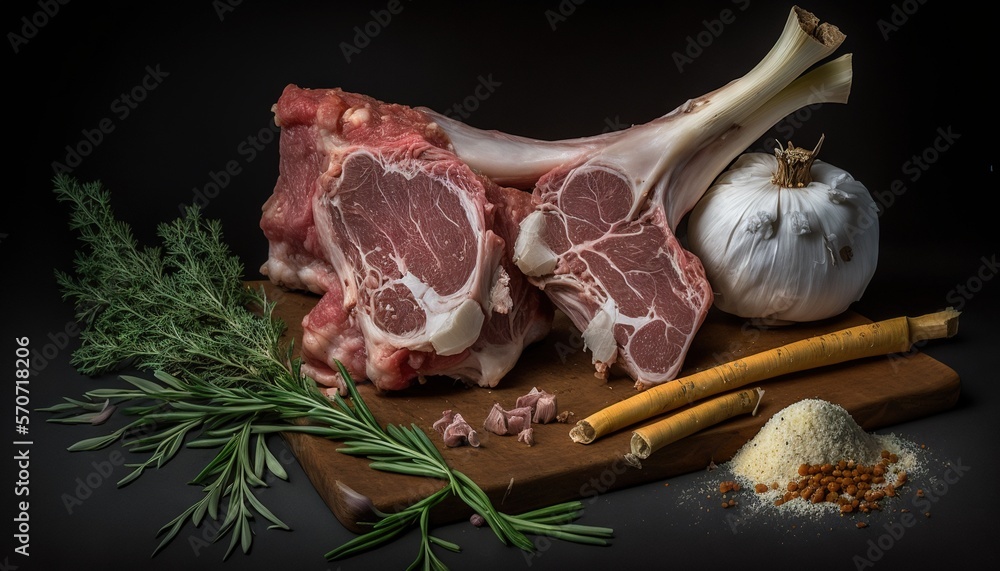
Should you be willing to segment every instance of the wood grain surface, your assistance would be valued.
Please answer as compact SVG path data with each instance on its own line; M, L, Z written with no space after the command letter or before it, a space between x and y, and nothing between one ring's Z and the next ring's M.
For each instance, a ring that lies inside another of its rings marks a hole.
M844 363L782 377L759 384L766 391L757 415L734 418L665 447L643 461L641 470L626 465L622 456L628 452L632 426L587 445L572 442L568 434L575 422L606 406L636 394L630 379L622 377L595 379L589 353L584 351L579 333L564 315L558 313L549 337L527 349L516 367L493 389L470 387L446 378L433 378L403 391L382 394L369 383L358 383L359 392L382 424L416 424L429 434L451 466L466 473L486 491L501 511L515 513L573 499L585 499L613 489L669 478L727 461L777 411L803 398L820 398L845 407L862 427L869 431L943 411L957 403L961 383L956 371L918 351ZM337 453L338 443L308 435L286 435L296 457L326 504L347 529L362 531L359 521L370 521L369 514L357 510L347 497L354 494L366 497L381 511L395 511L442 487L442 483L431 479L383 473L369 468L367 460ZM686 358L683 375L798 340L871 321L853 312L820 322L769 328L711 310ZM556 394L559 410L573 412L568 423L534 424L535 444L529 447L512 436L497 436L480 429L481 447L447 448L431 426L448 409L460 413L477 429L494 403L512 409L517 398L535 387ZM289 325L288 335L298 341L301 337L301 320L318 299L315 295L281 291L267 282L250 282L278 301L277 314ZM435 510L438 523L457 521L472 515L460 501L447 501Z

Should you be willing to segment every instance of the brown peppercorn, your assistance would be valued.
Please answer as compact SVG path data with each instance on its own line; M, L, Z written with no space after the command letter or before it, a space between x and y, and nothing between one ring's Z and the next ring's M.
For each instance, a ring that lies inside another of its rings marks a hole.
M862 529L867 527L868 525L867 523L863 521L860 521L856 523L856 527L859 529Z
M843 514L849 513L853 512L853 506L850 504L842 504L840 508L840 512Z
M809 475L809 469L810 467L806 464L801 464L798 469L798 473L800 476L804 476Z
M841 489L841 485L839 483L835 482L832 482L828 483L827 488L830 492L839 493Z
M764 493L768 491L768 487L767 485L762 483L759 483L755 485L755 492L759 494L760 494Z

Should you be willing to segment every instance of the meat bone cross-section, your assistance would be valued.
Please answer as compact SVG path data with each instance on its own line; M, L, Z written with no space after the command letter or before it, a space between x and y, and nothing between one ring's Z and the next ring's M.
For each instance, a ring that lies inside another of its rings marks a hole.
M520 220L533 209L530 193L503 187L476 173L450 151L447 136L419 111L336 89L310 90L288 85L274 107L276 123L281 127L279 177L273 193L263 208L261 226L270 243L269 258L260 270L276 284L323 295L303 321L303 372L320 383L344 391L345 387L335 365L339 360L355 380L367 378L382 390L398 390L425 376L444 375L492 387L514 366L524 347L548 333L554 309L542 293L529 284L513 262L513 247Z
M779 40L752 71L715 91L687 102L665 116L622 131L572 140L542 141L477 129L423 108L448 135L459 158L496 182L532 190L536 207L521 223L515 250L516 264L581 330L599 376L606 375L611 365L619 365L642 389L674 378L714 299L700 260L681 246L675 234L679 223L728 164L783 117L808 104L848 101L852 74L850 54L800 76L803 72L834 51L846 37L835 27L796 7L792 10Z
M676 226L730 161L784 116L807 104L847 101L852 76L849 54L799 76L841 45L844 35L805 11L794 7L776 45L750 73L653 121L620 132L564 141L542 141L477 129L427 109L389 104L338 89L312 90L288 86L273 109L281 131L280 172L274 193L264 206L261 226L271 246L263 271L274 283L323 295L303 324L303 371L322 384L344 390L334 364L340 361L355 379L369 378L379 389L400 389L425 376L444 375L491 387L511 369L525 346L543 337L550 329L553 301L582 332L599 376L617 364L642 388L674 378L712 302L712 292L699 260L679 244Z

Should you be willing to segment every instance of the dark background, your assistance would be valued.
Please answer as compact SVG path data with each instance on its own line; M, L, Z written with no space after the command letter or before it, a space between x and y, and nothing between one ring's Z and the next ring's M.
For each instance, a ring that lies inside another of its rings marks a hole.
M13 337L30 336L34 347L65 345L31 380L32 406L44 406L112 381L81 378L67 364L74 340L61 335L73 317L53 283L53 268L69 269L76 244L50 188L54 162L63 163L82 181L100 180L112 193L114 206L143 242L150 241L156 224L176 217L180 205L200 201L208 217L221 219L228 241L254 279L268 251L257 220L277 176L278 153L269 110L287 83L313 88L340 87L386 101L446 110L466 100L484 77L500 85L466 117L475 126L546 139L589 135L650 120L749 71L775 41L792 4L744 0L651 4L622 2L455 3L407 2L204 2L193 8L44 1L8 3L4 9L8 172L13 173L0 219L0 259L3 263L4 344L13 362ZM616 528L613 548L542 542L535 557L501 545L489 531L461 524L442 527L439 534L464 546L464 553L441 555L452 568L494 566L552 568L633 564L668 566L807 565L814 568L856 568L860 556L880 567L965 565L990 546L995 517L997 399L996 207L987 203L996 191L995 93L987 85L996 69L992 14L943 1L847 2L819 0L802 5L848 34L837 54L854 53L854 84L850 103L805 110L769 134L809 147L825 133L822 158L862 180L882 204L879 270L856 310L873 319L925 313L951 305L963 311L959 336L920 349L956 370L963 381L962 397L954 410L886 429L926 445L937 459L929 477L941 477L950 461L970 468L934 505L932 518L922 518L897 539L884 539L895 515L877 514L868 530L856 530L850 521L740 518L692 498L707 479L695 474L601 495L589 503L582 523ZM204 547L212 531L185 529L170 548L150 560L157 529L199 497L198 489L184 484L209 456L192 450L122 490L112 484L126 473L115 450L70 454L65 447L91 433L82 428L44 424L45 413L31 414L31 557L0 550L4 568L49 569L72 565L111 568L265 568L286 564L308 569L403 567L415 556L415 535L370 554L328 564L321 555L349 539L292 460L291 483L279 483L261 496L295 531L267 531L259 524L252 553L221 562L228 540ZM15 465L8 459L0 481L4 541L13 541ZM82 479L111 465L114 472L70 513L62 503ZM398 11L362 45L354 36L390 5ZM6 405L0 434L12 433L12 405ZM121 98L146 81L134 109ZM362 46L347 59L344 45ZM880 537L889 549L870 551ZM3 399L13 401L13 380Z

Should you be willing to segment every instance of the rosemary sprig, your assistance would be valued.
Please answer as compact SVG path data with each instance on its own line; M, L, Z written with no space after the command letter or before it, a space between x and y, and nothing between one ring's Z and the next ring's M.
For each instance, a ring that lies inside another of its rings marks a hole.
M82 374L97 375L131 367L152 373L152 379L122 375L128 387L96 389L43 410L70 414L50 421L70 424L101 423L114 408L136 419L109 434L86 439L70 447L71 451L96 450L121 441L130 451L150 454L117 484L124 486L140 477L148 469L162 466L185 448L218 448L218 453L191 481L202 487L205 496L161 528L155 554L169 544L187 523L198 527L208 518L222 521L217 538L230 534L227 559L238 544L245 553L252 547L252 523L258 515L279 529L290 529L256 497L255 490L266 486L268 474L287 480L287 473L268 448L265 437L276 432L303 432L342 442L341 452L368 458L373 469L445 480L445 487L397 513L379 513L370 530L326 554L328 559L341 559L385 544L416 525L421 531L421 547L411 567L444 569L433 547L459 552L460 547L430 534L430 509L454 494L485 519L502 542L531 552L535 547L526 535L539 535L604 546L612 535L612 529L571 524L579 517L582 505L574 501L515 516L498 512L482 489L464 474L449 467L440 452L417 425L381 427L341 365L340 370L348 388L348 398L323 396L313 381L300 374L299 362L280 338L285 326L273 316L274 304L260 291L251 290L242 283L242 266L226 247L219 222L202 219L197 208L190 208L184 217L158 227L162 248L139 247L128 225L114 218L108 193L98 183L82 184L62 174L54 179L57 198L71 205L71 227L77 231L84 248L76 254L75 274L56 272L58 283L84 326L72 362Z

